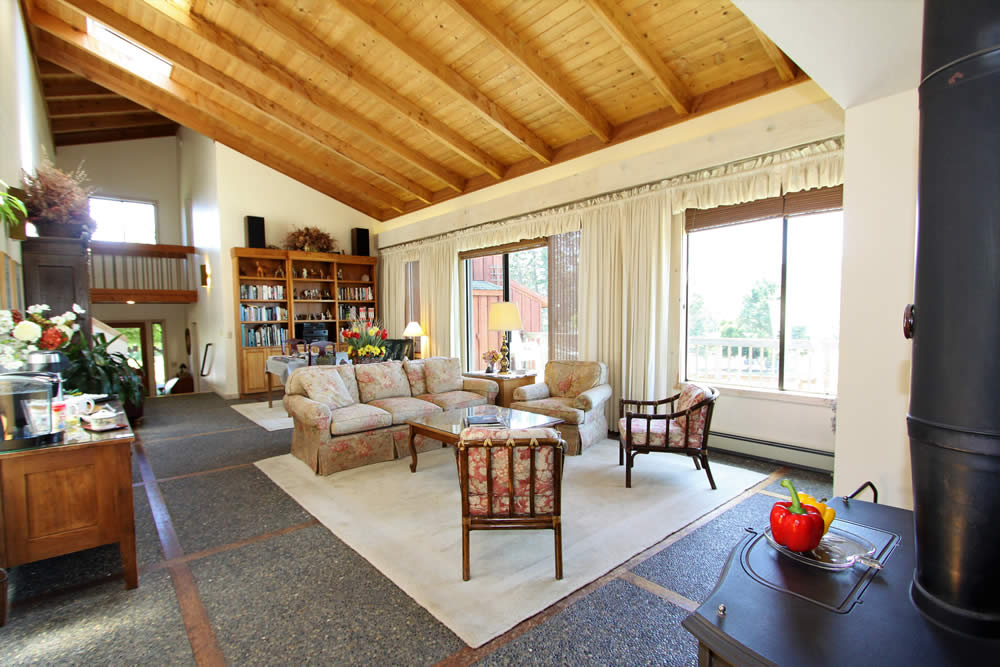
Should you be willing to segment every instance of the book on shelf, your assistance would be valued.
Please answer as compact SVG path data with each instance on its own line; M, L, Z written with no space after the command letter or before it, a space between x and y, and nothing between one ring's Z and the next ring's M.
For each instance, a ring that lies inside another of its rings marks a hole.
M358 301L363 300L373 300L374 296L373 287L340 287L338 290L338 298L341 300L354 300Z
M287 341L288 335L287 327L275 324L260 326L245 325L241 326L241 341L243 347L278 347L283 345Z
M265 321L286 320L288 317L288 312L286 308L278 306L253 306L242 304L240 307L240 319L243 321Z
M240 299L244 299L251 300L255 299L266 300L285 300L285 287L282 285L270 285L240 284Z
M338 318L341 320L355 321L360 320L370 322L375 320L375 308L370 306L361 307L353 306L340 306L338 310Z

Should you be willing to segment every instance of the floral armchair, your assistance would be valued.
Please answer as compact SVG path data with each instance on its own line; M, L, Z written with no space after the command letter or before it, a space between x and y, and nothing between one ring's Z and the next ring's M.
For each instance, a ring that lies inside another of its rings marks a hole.
M562 419L563 423L555 426L567 444L567 454L582 454L582 450L607 437L608 425L604 406L613 394L608 381L608 371L606 363L585 361L549 361L545 367L545 383L521 386L514 390L511 408Z

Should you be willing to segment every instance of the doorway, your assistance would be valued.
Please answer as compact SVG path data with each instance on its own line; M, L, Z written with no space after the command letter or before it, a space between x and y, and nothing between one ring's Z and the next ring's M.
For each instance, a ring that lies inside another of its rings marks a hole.
M156 380L152 352L154 345L151 340L147 338L147 322L110 321L106 323L119 332L127 347L124 355L130 359L130 365L141 373L143 384L148 396L153 396L157 395L155 384ZM162 341L159 348L162 356ZM162 335L162 324L160 330Z

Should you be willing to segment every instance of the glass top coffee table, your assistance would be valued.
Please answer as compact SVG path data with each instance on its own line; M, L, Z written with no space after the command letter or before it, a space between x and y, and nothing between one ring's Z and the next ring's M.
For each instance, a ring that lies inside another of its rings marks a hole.
M459 443L459 435L466 426L465 421L466 416L485 415L498 415L506 428L515 429L541 428L561 424L563 420L544 415L491 405L482 405L468 408L461 408L412 419L405 422L410 426L409 447L411 456L410 472L415 472L417 463L417 454L414 443L414 437L418 434L452 445Z

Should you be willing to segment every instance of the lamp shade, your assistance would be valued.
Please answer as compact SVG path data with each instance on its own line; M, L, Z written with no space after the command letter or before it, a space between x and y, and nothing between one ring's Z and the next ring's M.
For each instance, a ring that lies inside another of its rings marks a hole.
M519 330L523 327L519 310L516 304L512 302L498 302L490 304L488 312L488 329L494 331L504 331Z
M402 334L403 336L408 337L419 337L424 335L424 331L419 323L415 321L410 321L406 326Z

